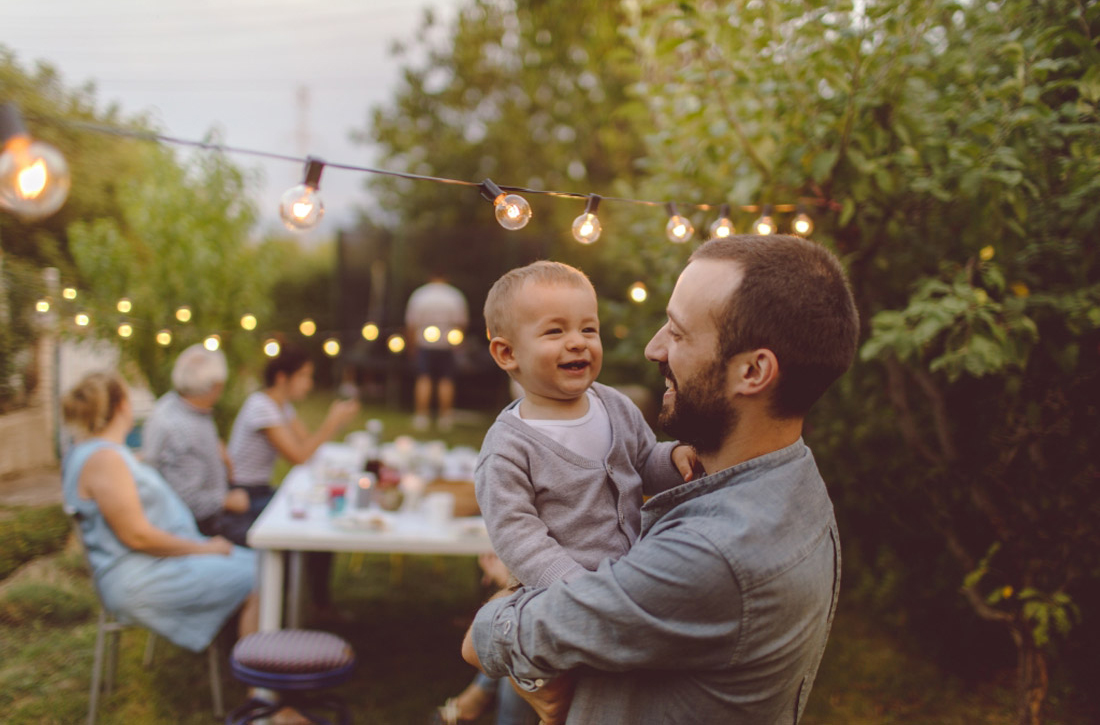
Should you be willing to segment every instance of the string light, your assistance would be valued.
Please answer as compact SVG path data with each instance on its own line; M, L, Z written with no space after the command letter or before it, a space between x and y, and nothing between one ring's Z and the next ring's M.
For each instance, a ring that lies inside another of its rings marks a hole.
M489 179L485 179L480 185L481 195L492 202L494 206L496 218L502 227L509 230L517 230L523 228L530 221L532 214L531 206L523 197L516 194L507 194L498 186Z
M90 323L90 319L89 315L83 312L75 314L74 320L75 324L81 327L87 327Z
M326 355L330 357L335 357L339 354L341 347L339 341L335 338L329 338L324 341L322 348Z
M628 293L632 301L640 304L646 300L648 296L648 291L645 284L640 281L633 283L629 289Z
M71 184L71 180L67 163L59 151L51 145L31 139L14 102L0 105L0 195L0 206L26 221L43 219L56 212L66 201Z
M48 300L44 299L41 299L36 302L36 311L40 313L47 313L50 309L50 304Z
M425 341L429 343L434 343L440 340L442 334L440 328L434 325L425 327L422 334Z
M767 203L763 208L761 216L754 222L752 227L755 233L759 235L767 235L774 234L777 228L771 216L773 206Z
M675 203L669 202L666 207L669 217L666 227L666 234L669 240L674 243L681 244L687 242L693 235L694 229L690 221L685 217L679 216Z
M170 331L166 329L162 329L156 333L156 342L163 347L167 347L172 341L172 335Z
M121 323L117 329L118 335L123 338L130 338L133 333L133 326L127 323Z
M132 305L131 301L127 298L122 298L117 302L116 309L121 313L128 313L132 310Z
M368 341L374 341L379 337L380 331L376 324L369 322L364 325L361 331L361 334L364 339Z
M220 336L216 334L213 334L206 337L203 342L204 348L212 352L218 350L220 347Z
M281 350L281 347L278 341L272 338L269 338L264 342L263 351L267 357L272 358L278 356Z
M315 322L309 318L304 318L299 326L299 330L302 335L306 337L310 337L315 334L317 327Z
M464 341L464 334L462 330L455 328L448 331L446 340L451 346L458 346Z
M251 314L244 314L240 320L240 324L243 329L250 331L255 329L257 325L257 318Z
M324 205L318 189L325 162L313 157L307 157L305 170L302 183L290 188L282 195L279 208L280 216L285 226L292 231L300 231L310 229L319 223L324 213Z
M583 244L591 244L598 240L602 231L602 227L596 213L601 197L594 194L590 194L584 212L573 220L572 227L572 234L577 241Z
M795 235L803 237L809 236L812 232L814 228L813 222L809 215L806 213L803 205L799 203L796 215L792 220L792 230Z
M182 323L186 323L190 321L192 316L191 309L187 306L181 306L175 311L175 316L178 321Z
M405 349L406 343L404 337L398 334L394 334L389 337L387 341L387 346L390 351L395 354L399 354Z
M730 208L729 204L722 204L719 211L719 217L709 226L709 231L711 239L720 239L729 237L735 233L735 229L730 217Z
M76 299L78 293L76 289L72 287L67 287L63 289L62 294L64 298L71 301Z

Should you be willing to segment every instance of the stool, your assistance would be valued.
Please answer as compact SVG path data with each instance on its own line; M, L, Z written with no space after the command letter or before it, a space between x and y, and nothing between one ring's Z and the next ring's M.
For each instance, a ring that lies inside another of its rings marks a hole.
M240 725L269 717L284 707L292 707L311 722L320 725L349 725L351 721L345 702L335 695L315 695L316 691L336 686L350 679L355 663L355 654L348 642L331 633L309 630L291 629L251 634L239 640L233 649L229 667L235 678L246 685L276 691L279 700L274 703L253 698L231 711L226 718L227 725ZM332 720L317 714L316 710L329 710L338 718Z

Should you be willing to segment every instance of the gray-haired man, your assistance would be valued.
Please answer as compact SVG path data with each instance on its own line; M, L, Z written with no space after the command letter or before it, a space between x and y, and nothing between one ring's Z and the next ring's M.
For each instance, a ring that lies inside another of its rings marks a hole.
M229 463L212 414L213 408L223 392L228 375L226 359L221 351L208 351L199 343L185 349L177 359L172 372L173 390L160 397L143 427L143 459L156 468L190 508L203 535L228 535L223 524L226 517L249 511L249 496L243 489L229 489ZM245 545L234 538L234 543Z

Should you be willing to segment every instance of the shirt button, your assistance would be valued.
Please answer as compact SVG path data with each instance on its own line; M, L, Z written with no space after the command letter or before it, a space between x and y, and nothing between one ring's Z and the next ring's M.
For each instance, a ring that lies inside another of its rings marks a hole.
M544 686L545 682L543 679L539 678L534 681L534 685L538 688L542 688Z

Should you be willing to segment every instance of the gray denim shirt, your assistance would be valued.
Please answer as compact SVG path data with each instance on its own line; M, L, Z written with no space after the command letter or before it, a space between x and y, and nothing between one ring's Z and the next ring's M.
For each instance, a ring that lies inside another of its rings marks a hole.
M642 507L642 534L633 548L619 560L543 589L523 588L512 596L491 601L478 612L473 625L473 640L484 670L492 677L509 675L530 690L564 671L581 668L568 723L723 723L781 725L796 723L801 715L825 647L839 592L840 546L832 505L811 453L800 438L795 444L656 495Z

